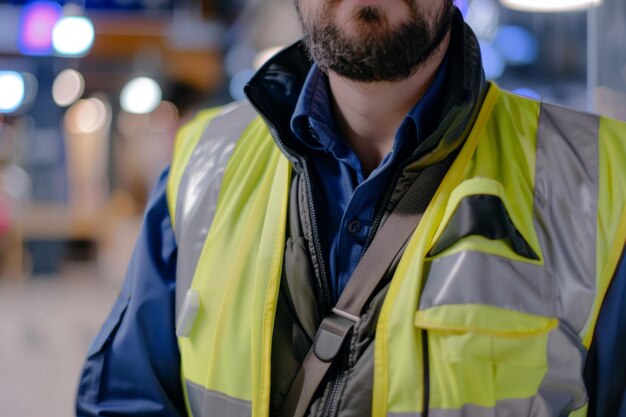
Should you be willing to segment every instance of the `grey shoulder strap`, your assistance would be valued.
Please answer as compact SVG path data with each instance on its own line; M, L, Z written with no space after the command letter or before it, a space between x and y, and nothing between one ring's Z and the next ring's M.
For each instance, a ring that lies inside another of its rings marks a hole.
M322 320L313 344L304 361L287 395L279 417L303 417L330 367L355 324L359 321L361 313L367 302L382 282L394 259L402 250L414 231L435 192L456 156L456 151L443 160L426 168L413 183L378 232L353 273L331 314Z
M176 204L175 232L178 248L176 287L176 317L178 321L185 296L191 285L204 243L213 220L224 172L238 140L257 115L250 104L242 102L238 102L225 107L221 113L210 121L192 154L183 174L179 188ZM178 323L177 332L185 325Z

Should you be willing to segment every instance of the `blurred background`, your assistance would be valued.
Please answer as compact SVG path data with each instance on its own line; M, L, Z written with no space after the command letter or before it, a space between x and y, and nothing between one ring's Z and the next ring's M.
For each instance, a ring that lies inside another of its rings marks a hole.
M290 0L140 0L28 1L0 1L0 415L15 417L72 415L77 378L87 349L119 291L152 183L169 162L175 130L199 109L242 98L242 88L254 71L277 48L299 39L299 28ZM479 37L487 76L503 87L525 95L626 120L626 1L616 0L457 0L457 4Z

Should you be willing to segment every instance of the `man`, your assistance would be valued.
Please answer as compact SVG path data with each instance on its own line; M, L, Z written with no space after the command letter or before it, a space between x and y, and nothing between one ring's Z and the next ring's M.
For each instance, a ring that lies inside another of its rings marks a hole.
M295 2L304 32L304 41L286 49L264 66L245 88L249 101L204 112L180 132L172 165L155 189L122 293L103 329L92 344L79 386L78 415L309 416L626 416L626 265L620 261L626 237L625 198L626 126L618 122L539 103L507 93L484 81L477 40L449 0L301 0Z

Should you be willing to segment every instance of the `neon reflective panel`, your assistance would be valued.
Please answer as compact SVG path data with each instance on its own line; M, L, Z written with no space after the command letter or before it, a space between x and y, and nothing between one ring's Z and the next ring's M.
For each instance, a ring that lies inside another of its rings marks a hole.
M19 32L18 47L21 53L28 55L49 55L52 51L52 33L55 25L62 15L62 9L60 5L54 2L47 2L43 1L33 3L23 7L20 19Z
M11 71L0 71L0 113L11 113L17 110L23 103L25 95L25 85L24 78L20 73Z
M232 105L226 107L217 119L210 123L191 156L180 182L175 215L175 231L179 246L179 255L184 261L178 263L177 270L176 312L178 316L185 295L191 284L203 246L213 220L226 166L233 152L237 141L248 127L248 123L241 123L242 120L251 120L257 115L250 106Z

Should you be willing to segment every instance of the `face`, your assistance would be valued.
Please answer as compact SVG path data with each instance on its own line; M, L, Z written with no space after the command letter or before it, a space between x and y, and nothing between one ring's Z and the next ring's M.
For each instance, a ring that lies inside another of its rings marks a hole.
M295 0L297 10L303 30L305 44L311 56L325 72L332 71L343 77L359 82L400 81L415 73L433 54L449 30L454 8L451 0Z

